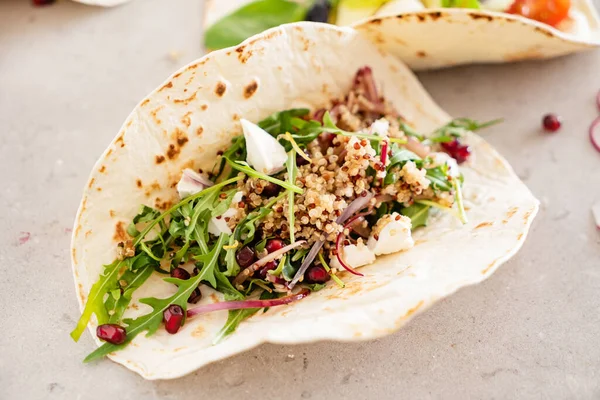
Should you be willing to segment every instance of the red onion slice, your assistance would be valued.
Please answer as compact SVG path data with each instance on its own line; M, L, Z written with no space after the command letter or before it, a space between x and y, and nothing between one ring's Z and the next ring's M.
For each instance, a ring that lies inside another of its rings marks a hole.
M589 136L592 144L597 151L600 152L600 117L599 117L594 120L590 126L589 131Z
M197 315L222 310L230 310L254 308L260 308L271 307L288 304L292 302L300 300L306 297L310 294L309 290L305 289L296 294L276 299L262 300L227 301L208 304L192 308L187 311L187 318Z
M354 214L367 206L369 202L373 197L373 193L366 192L365 196L360 196L353 200L337 219L336 221L339 225L343 223ZM304 274L308 268L313 262L324 243L323 241L316 241L296 273L293 279L288 286L290 290L296 285L299 280Z
M407 143L405 145L406 149L407 149L418 155L419 157L423 158L427 157L431 150L428 146L423 145L423 144L413 137L409 136L407 139Z
M363 274L356 271L345 263L345 262L342 255L343 249L341 245L345 237L345 236L344 232L340 232L337 237L336 242L336 256L338 261L343 268L347 271L355 275L361 276L365 276Z
M215 184L214 183L204 176L190 169L184 169L182 174L194 181L207 187L211 187Z
M233 281L233 285L237 287L243 283L257 270L261 267L265 265L269 262L274 260L293 249L302 245L307 241L301 240L286 246L265 256L249 266L243 270L237 275Z
M598 91L598 93L596 97L596 103L599 110L600 110L600 91Z

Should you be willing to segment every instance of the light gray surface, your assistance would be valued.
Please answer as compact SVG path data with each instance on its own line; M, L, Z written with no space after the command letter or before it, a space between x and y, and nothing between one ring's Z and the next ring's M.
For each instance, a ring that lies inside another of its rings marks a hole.
M69 259L70 229L89 170L137 101L179 67L201 55L201 0L141 0L110 11L61 1L52 7L32 9L27 0L0 1L0 227L0 265L2 276L0 283L0 399L66 399L343 398L456 398L508 398L599 399L600 391L600 236L593 224L589 207L600 198L600 156L590 145L587 136L588 123L599 114L593 99L600 86L600 55L598 51L547 62L535 62L498 66L476 66L419 75L436 100L451 114L483 119L504 117L507 121L484 134L507 158L544 204L522 251L485 283L464 289L433 307L394 335L378 340L353 344L328 342L295 346L266 345L210 366L180 380L149 383L109 360L83 366L80 361L93 347L88 334L76 345L68 335L78 316ZM539 128L541 115L556 110L566 121L559 134L541 134ZM174 61L171 52L180 52L180 60Z

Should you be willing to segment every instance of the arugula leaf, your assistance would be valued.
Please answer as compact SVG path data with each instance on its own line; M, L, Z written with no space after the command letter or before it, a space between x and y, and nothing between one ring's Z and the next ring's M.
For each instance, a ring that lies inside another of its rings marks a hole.
M284 255L283 256L279 262L278 267L274 270L267 271L268 274L275 276L280 276L285 265L287 259L287 255L288 254Z
M447 173L447 169L448 169L447 165L437 166L439 167L431 168L426 170L426 176L430 181L434 189L445 191L449 191L452 189L452 185L448 178Z
M443 126L435 130L427 139L433 143L439 143L450 142L457 138L463 136L466 131L470 131L474 132L499 123L503 121L502 119L497 119L481 123L475 120L464 118L456 118Z
M214 50L236 45L249 37L282 24L300 21L304 19L309 7L309 3L305 2L301 3L292 1L280 0L259 0L248 4L221 19L206 30L204 38L204 44L207 49Z
M271 182L280 186L288 190L291 190L299 194L303 193L302 189L295 185L292 185L288 183L255 170L251 167L245 162L238 161L234 162L227 160L227 161L231 167L252 177L262 179Z
M415 161L418 168L422 163L422 159L417 155L411 151L404 148L400 148L395 143L392 147L392 155L390 159L389 163L386 169L386 175L383 182L385 186L393 184L397 181L398 177L394 169L401 169L407 161Z
M229 237L225 234L221 234L217 242L211 251L206 254L200 255L194 257L195 260L201 262L203 265L199 273L195 278L199 278L199 282L202 281L206 281L210 283L213 288L217 289L217 283L215 273L217 269L218 260L224 244Z
M460 220L465 225L468 221L464 207L462 190L461 185L461 181L460 183L458 179L454 179L452 183L453 183L453 187L455 190L455 201L457 205Z
M323 115L323 127L321 128L321 132L326 132L339 135L346 136L354 136L360 138L378 142L384 140L394 143L406 144L406 139L387 137L381 136L355 132L351 132L345 131L337 127L333 121L328 111Z
M294 191L288 189L288 220L290 241L292 244L295 243L295 224L294 201ZM286 164L288 175L288 181L290 185L295 185L296 178L298 173L298 169L296 163L296 151L293 149L288 152L288 159Z
M230 207L234 196L238 190L234 189L224 192L227 196L225 199L221 198L219 194L218 199L211 213L211 217L219 216L225 213Z
M294 265L290 260L290 258L287 258L285 264L282 269L282 274L283 278L287 281L292 281L294 277L300 266L300 264L296 263L298 265Z
M163 319L163 312L171 305L178 305L183 308L184 316L187 309L187 300L190 295L206 276L201 273L187 280L183 280L172 278L164 278L165 282L176 284L178 288L177 292L173 295L166 299L150 298L141 299L140 302L148 305L152 307L152 311L149 313L137 318L123 321L127 324L127 337L124 343L119 345L115 345L110 343L105 343L85 358L83 362L89 362L107 355L126 346L130 342L139 334L146 331L146 337L154 334L160 325ZM221 235L211 251L212 259L207 261L206 265L214 265L217 263L220 251L227 237L226 235Z
M241 322L258 312L261 308L252 308L250 309L245 309L233 310L229 311L228 318L225 324L221 330L217 335L213 341L213 344L217 344L226 337L233 333L237 328ZM277 297L277 295L275 292L271 293L264 291L260 297L261 300L270 299ZM267 308L265 308L266 313Z
M320 284L316 283L314 284L307 284L303 285L306 286L311 292L315 292L320 290L324 288L327 285L323 284Z
M425 136L416 132L413 128L401 119L399 117L398 121L399 125L399 129L406 135L409 136L414 137L420 141L421 141L425 140Z
M422 204L416 203L411 206L401 209L401 214L406 216L411 219L412 227L413 230L421 226L427 226L427 221L428 219L430 206Z
M245 161L247 154L246 144L244 135L240 135L232 138L232 145L228 149L224 151L220 160L218 171L215 174L213 171L212 175L216 176L218 181L222 174L224 170L226 164L226 160L239 161ZM236 172L232 169L228 177L232 177Z
M143 285L145 281L149 278L155 269L155 265L149 263L145 266L134 271L127 270L118 280L127 282L126 286L122 288L124 294L120 294L120 289L118 289L120 296L116 299L112 296L110 296L105 304L105 308L110 312L112 311L108 323L119 323L132 298L133 292Z
M127 229L127 233L132 237L135 237L139 235L140 231L137 229L136 224L150 222L156 218L160 215L159 211L145 205L142 205L139 213L135 216L130 224Z
M281 134L288 132L292 133L295 127L299 127L298 122L299 117L304 117L309 114L310 110L305 108L297 108L295 109L290 109L274 113L269 116L258 123L258 126L265 130L275 138ZM300 121L307 122L302 120Z
M123 261L116 260L112 263L104 266L104 271L97 282L91 288L88 298L81 316L75 328L69 335L77 342L85 329L92 315L95 314L99 324L106 323L109 318L103 302L104 296L110 289L114 288L118 280L120 270L123 265Z
M236 260L236 256L237 246L233 247L236 242L237 242L236 237L235 230L234 234L230 236L228 245L229 247L226 251L225 259L224 259L226 266L226 270L223 274L228 277L236 276L240 272L240 267Z
M121 260L116 260L112 263L104 266L104 270L97 281L92 287L89 293L87 302L75 328L71 333L71 337L77 342L91 318L95 314L100 325L108 320L108 315L104 305L104 296L111 290L115 288L121 269L126 264ZM157 225L162 223L166 217L171 215L182 207L191 202L202 197L218 192L224 187L241 179L241 177L237 177L222 182L193 195L185 198L158 216L153 220L147 223L146 227L135 237L133 245L137 247L143 240L148 233Z
M227 278L224 273L223 273L217 268L215 271L215 275L217 282L217 290L222 293L227 301L234 300L244 300L245 296L235 288Z

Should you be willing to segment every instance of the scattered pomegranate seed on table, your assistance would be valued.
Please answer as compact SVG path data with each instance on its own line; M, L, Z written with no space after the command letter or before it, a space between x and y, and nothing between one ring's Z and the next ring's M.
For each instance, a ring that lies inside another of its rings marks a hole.
M33 5L38 6L42 6L49 5L55 2L55 0L32 0Z
M96 332L97 337L103 340L112 344L118 345L124 343L126 339L126 329L116 324L102 324L97 327Z
M561 118L555 114L547 114L543 117L542 124L544 129L549 132L556 132L561 126Z
M165 325L165 329L166 329L168 333L173 334L177 333L179 329L183 324L183 316L184 318L183 309L178 305L172 304L164 311L163 316L163 320Z

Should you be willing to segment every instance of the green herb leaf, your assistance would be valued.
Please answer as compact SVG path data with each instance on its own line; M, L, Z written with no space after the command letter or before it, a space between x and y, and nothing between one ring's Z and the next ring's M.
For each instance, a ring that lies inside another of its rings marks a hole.
M217 344L226 337L233 333L237 328L241 322L258 312L261 308L253 308L249 309L245 309L233 310L229 311L228 318L224 326L216 337L213 341L213 344ZM260 297L261 300L274 298L278 295L275 292L271 293L264 291ZM266 307L265 313L267 309Z
M229 160L227 161L231 167L252 177L262 179L268 181L299 194L303 193L302 189L297 186L270 176L260 172L250 167L247 163L239 161L234 162Z
M416 203L411 206L401 209L401 214L406 216L411 219L412 227L413 230L419 227L423 226L427 226L427 221L428 219L430 206L422 204Z
M197 277L201 279L198 281L206 281L210 283L213 288L217 289L217 283L216 279L215 272L218 268L218 260L224 244L228 238L228 235L222 234L217 242L213 248L209 253L193 257L195 260L202 263L203 265Z
M291 190L288 190L288 221L290 241L292 244L295 243L295 224L294 201L295 192ZM288 152L288 159L286 164L288 175L288 180L289 184L295 186L296 178L298 173L298 169L296 163L296 151L293 149Z
M111 296L105 304L105 308L110 311L112 311L112 315L110 315L109 323L120 323L124 313L131 301L133 293L150 277L154 270L155 265L149 263L145 266L134 271L127 270L120 278L119 281L123 281L127 282L126 286L122 288L123 292L114 302L110 302ZM120 293L121 289L116 290Z
M499 123L503 121L502 119L497 119L481 123L475 120L464 118L456 118L445 125L437 129L427 138L430 142L437 143L451 142L456 138L463 136L468 131L474 132Z
M153 310L149 313L132 320L124 320L127 324L126 330L127 334L126 340L123 344L117 345L105 343L85 358L83 362L89 362L107 355L124 347L130 342L139 334L146 331L146 337L154 334L160 325L163 319L163 313L169 306L175 304L183 308L184 316L187 309L187 300L190 295L206 276L201 273L187 280L181 280L173 278L165 278L165 282L176 284L178 288L177 292L167 299L147 298L141 299L140 302L151 306ZM205 265L216 265L219 257L220 251L227 237L226 235L222 235L214 246L211 252L212 259L207 261Z
M449 8L462 8L479 9L481 8L480 4L478 0L442 0L442 7Z
M303 108L299 108L295 109L290 109L274 113L257 124L260 127L276 138L281 134L285 134L287 132L293 133L294 129L299 127L298 122L299 117L304 117L309 114L310 110ZM299 120L305 122L307 121L301 120Z
M204 38L205 47L209 49L214 50L236 45L249 37L279 25L303 20L308 10L309 4L283 0L258 0L244 6L224 17L218 21L206 30Z
M303 285L306 286L311 292L315 292L320 290L324 288L327 285L323 284L319 284L315 283L316 284L307 284Z
M139 213L135 216L130 224L127 229L127 233L132 237L135 237L139 235L140 231L137 229L136 224L141 223L145 223L150 222L156 218L160 215L159 211L145 205L142 205Z
M449 180L447 173L448 168L447 165L439 166L438 167L432 168L426 170L426 176L430 181L434 189L445 191L450 191L452 188L452 184Z

